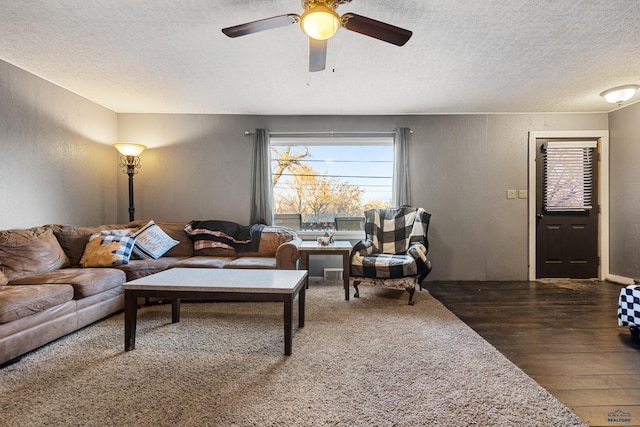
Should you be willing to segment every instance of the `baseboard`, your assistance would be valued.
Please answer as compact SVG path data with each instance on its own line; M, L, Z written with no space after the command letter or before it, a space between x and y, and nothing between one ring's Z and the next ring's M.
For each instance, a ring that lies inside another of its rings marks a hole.
M322 281L324 280L323 276L309 276L309 281L311 282Z
M604 280L609 281L615 283L626 285L634 284L634 279L622 276L610 274Z

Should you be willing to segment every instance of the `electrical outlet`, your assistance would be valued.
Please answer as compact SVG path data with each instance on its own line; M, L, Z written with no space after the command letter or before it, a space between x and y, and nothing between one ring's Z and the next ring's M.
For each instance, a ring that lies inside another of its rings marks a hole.
M516 199L516 190L507 190L507 199Z
M528 190L526 189L519 189L518 192L518 198L521 199L527 199L528 197Z

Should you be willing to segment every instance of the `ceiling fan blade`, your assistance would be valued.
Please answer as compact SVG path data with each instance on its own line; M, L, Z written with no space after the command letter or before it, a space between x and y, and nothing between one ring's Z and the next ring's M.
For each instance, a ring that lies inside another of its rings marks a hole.
M312 72L321 71L325 69L326 63L327 44L327 40L317 40L309 37L309 71Z
M343 27L349 30L393 44L398 46L402 46L412 37L412 32L408 30L366 17L350 13L347 13L341 16Z
M222 29L222 32L229 37L233 38L272 29L282 27L299 22L300 17L296 14L286 14L263 19L242 24Z

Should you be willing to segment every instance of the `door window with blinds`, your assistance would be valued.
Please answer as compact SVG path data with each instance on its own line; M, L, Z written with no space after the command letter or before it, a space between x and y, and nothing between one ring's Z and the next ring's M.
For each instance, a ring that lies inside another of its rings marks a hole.
M592 192L593 180L593 163L596 157L597 141L549 141L542 146L542 150L544 165L544 209L548 212L573 212L586 211L593 208Z

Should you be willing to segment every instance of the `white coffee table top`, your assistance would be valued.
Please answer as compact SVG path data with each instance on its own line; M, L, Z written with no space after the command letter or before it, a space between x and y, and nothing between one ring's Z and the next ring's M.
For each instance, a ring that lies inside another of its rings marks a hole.
M122 285L125 290L148 290L224 292L282 293L290 293L306 278L307 270L277 270L243 269L193 268L173 268L161 272L127 282Z

